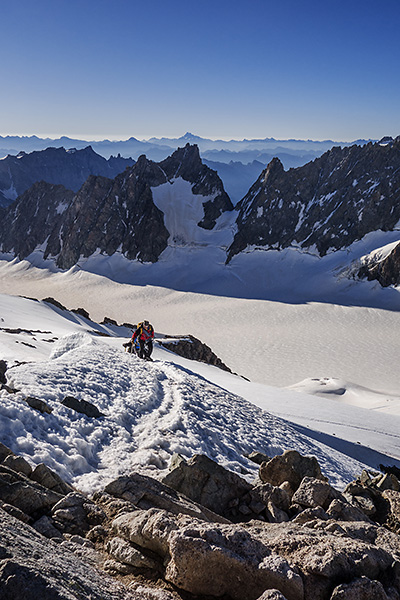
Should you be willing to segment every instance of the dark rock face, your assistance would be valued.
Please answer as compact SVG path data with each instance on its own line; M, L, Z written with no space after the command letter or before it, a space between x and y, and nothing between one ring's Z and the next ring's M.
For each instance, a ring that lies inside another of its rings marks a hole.
M113 178L136 161L119 157L112 157L107 160L96 153L89 147L79 150L66 150L62 148L49 148L27 154L22 152L16 156L8 156L0 162L0 204L6 206L29 188L35 183L42 180L52 184L62 185L76 192L90 175L100 175Z
M231 371L213 352L210 348L192 335L185 336L171 336L164 340L158 340L158 343L163 347L177 354L182 357L212 365L229 372Z
M391 285L398 286L400 283L400 245L399 243L384 260L377 262L372 261L361 267L357 276L362 278L366 277L369 281L373 280L377 280L383 287L387 287Z
M88 257L98 250L110 256L119 250L128 259L136 259L143 262L155 262L166 247L170 235L164 224L164 215L154 203L151 189L180 177L191 183L193 193L204 196L204 216L198 225L211 230L222 213L233 208L217 174L202 163L197 146L188 145L173 153L170 157L158 164L141 155L136 164L113 179L102 176L89 176L76 195L72 192L43 182L32 187L8 209L0 227L0 250L13 251L21 258L26 258L37 246L42 245L44 258L56 257L57 266L63 269L71 268L81 257Z
M0 360L0 384L6 384L7 382L5 374L7 369L7 364L4 360Z
M392 230L400 219L400 137L385 145L370 143L364 146L355 145L347 148L334 148L312 162L298 168L285 171L279 159L273 159L246 195L237 206L239 213L237 221L238 230L228 255L229 259L250 245L281 249L293 244L306 248L315 245L322 256L330 249L337 249L348 246L354 241L363 237L366 233L379 229Z
M78 193L65 218L62 229L63 246L56 263L62 268L68 268L75 264L81 255L87 257L99 249L109 255L115 253L119 247L128 259L138 259L144 262L155 262L160 254L166 247L169 234L164 225L162 212L153 203L150 185L154 184L161 172L154 173L154 163L140 158L137 165L113 181L102 177L90 177Z
M42 181L36 183L17 200L8 210L4 218L0 223L0 247L3 252L14 251L15 255L22 259L26 258L36 247L44 243L54 230L58 230L60 226L65 212L74 197L74 193L60 185L53 185ZM60 239L56 238L52 248L55 255L60 251Z

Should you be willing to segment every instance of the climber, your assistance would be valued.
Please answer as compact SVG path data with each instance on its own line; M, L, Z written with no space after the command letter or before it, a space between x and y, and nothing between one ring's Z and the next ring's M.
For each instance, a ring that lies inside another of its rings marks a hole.
M154 331L153 326L148 322L150 321L145 320L137 325L135 332L133 333L131 341L133 349L136 349L136 352L139 357L147 360L151 360L150 357L153 349L153 345Z

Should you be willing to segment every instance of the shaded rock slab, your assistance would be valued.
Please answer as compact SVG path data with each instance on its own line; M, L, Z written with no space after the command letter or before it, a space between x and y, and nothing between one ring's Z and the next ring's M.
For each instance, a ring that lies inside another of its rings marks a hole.
M221 515L229 516L229 503L234 499L242 497L252 489L252 485L236 474L225 469L204 455L196 455L187 461L176 455L171 465L171 471L163 479L163 483L180 492L194 501Z
M32 468L28 462L22 457L9 454L4 460L2 464L13 470L21 473L29 477L32 472Z
M27 515L39 516L49 509L60 500L62 499L62 495L50 490L35 482L30 480L24 475L15 471L4 465L0 465L0 500L18 508Z
M30 479L37 482L47 488L59 494L64 495L74 491L71 485L67 484L59 475L44 464L40 462L35 468L30 476Z
M207 521L224 523L228 521L223 517L202 506L163 483L146 476L135 473L129 476L121 477L107 485L104 491L108 494L125 500L142 509L156 508L163 509L175 514L186 514Z
M281 455L275 456L267 462L261 464L259 472L259 476L262 482L270 483L275 486L279 486L287 481L293 490L296 491L304 477L310 477L324 481L328 479L322 475L317 459L312 456L309 457L300 455L296 450L287 450Z
M1 540L0 549L0 598L10 600L80 600L84 599L99 600L140 600L144 597L133 591L131 592L89 565L81 558L77 557L66 548L46 539L32 528L15 519L0 509Z

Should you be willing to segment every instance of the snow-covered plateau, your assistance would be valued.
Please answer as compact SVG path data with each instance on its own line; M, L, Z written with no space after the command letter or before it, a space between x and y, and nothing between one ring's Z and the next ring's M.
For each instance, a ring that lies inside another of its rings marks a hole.
M7 384L19 392L12 394L0 390L0 415L1 441L33 465L43 462L86 493L98 489L117 476L134 470L155 475L166 470L174 452L187 457L201 452L228 468L252 479L259 468L245 457L254 449L271 456L292 448L303 454L316 456L324 473L336 487L342 487L365 467L376 469L381 464L400 464L399 399L394 396L379 395L382 406L363 407L362 400L355 407L339 401L349 393L351 403L359 388L332 381L304 382L302 392L268 386L252 382L210 366L181 358L156 345L151 364L125 353L122 344L131 333L127 328L98 324L48 303L10 295L0 294L0 355L7 364ZM72 291L78 276L81 293L86 289L89 298L100 297L107 309L111 309L112 289L103 284L102 291L92 285L98 276L79 273L63 277L65 290ZM93 403L103 415L97 420L78 413L60 403L67 395ZM142 292L140 314L137 299L131 305L131 318L154 312L154 305L146 303ZM23 400L30 396L45 401L52 410L51 414L43 414L32 408ZM29 268L25 289L45 289L37 272ZM162 336L164 326L175 334L176 312L170 325L159 316L155 323L158 337ZM254 360L252 355L241 355L239 334L235 344L242 370ZM187 304L196 312L197 294L185 294L181 299L181 309ZM316 392L312 387L325 386L332 392L322 399L304 392ZM158 296L159 302L165 305L172 297ZM370 398L370 390L361 390L360 397ZM129 295L126 290L126 311L120 322L127 316ZM154 290L143 288L149 299ZM227 324L226 318L221 327L222 338ZM239 324L242 330L248 325L242 320ZM50 276L46 292L52 288ZM227 304L219 310L229 312ZM230 302L250 302L237 299ZM353 362L362 360L356 355Z

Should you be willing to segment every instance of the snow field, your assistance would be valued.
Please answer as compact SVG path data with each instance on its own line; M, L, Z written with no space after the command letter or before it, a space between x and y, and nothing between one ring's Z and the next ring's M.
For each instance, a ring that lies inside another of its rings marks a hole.
M393 396L400 396L400 375L397 358L400 354L400 311L361 306L348 306L323 302L294 303L229 297L177 291L161 287L119 284L107 278L80 270L63 273L53 273L30 266L26 261L9 263L0 261L0 289L9 294L20 294L37 297L52 296L70 308L84 306L95 320L100 321L107 315L121 322L135 322L148 318L159 332L167 334L193 334L207 344L234 371L256 382L283 387L293 385L307 378L338 378L350 383ZM387 291L399 295L393 290L380 290L385 295Z
M305 434L299 433L293 425L267 412L224 388L224 376L243 383L239 378L203 364L205 377L195 372L197 363L180 359L160 348L155 349L155 363L145 362L123 351L121 338L96 337L84 330L82 323L74 323L73 329L52 345L46 358L38 351L38 360L10 367L7 372L7 384L20 391L13 395L0 390L0 421L1 441L34 465L43 462L84 492L93 492L118 476L134 470L158 476L167 468L174 452L189 457L196 453L203 453L229 469L253 479L259 468L244 456L255 449L273 455L294 447L303 454L316 456L332 483L340 488L366 465L361 454L358 460ZM18 311L30 313L31 327L38 325L60 330L65 319L65 329L71 329L71 322L52 306L30 300L0 296L2 311L6 306L9 322L17 318ZM65 407L61 402L68 395L91 402L103 413L104 417L93 419ZM54 411L50 414L42 414L28 406L22 399L29 395L45 401ZM219 385L205 378L214 374L222 378ZM10 353L15 342L9 337Z

